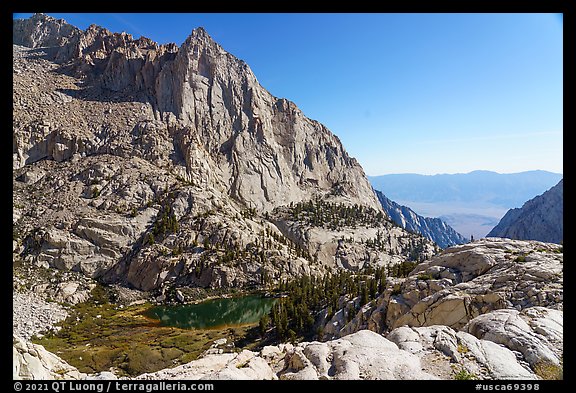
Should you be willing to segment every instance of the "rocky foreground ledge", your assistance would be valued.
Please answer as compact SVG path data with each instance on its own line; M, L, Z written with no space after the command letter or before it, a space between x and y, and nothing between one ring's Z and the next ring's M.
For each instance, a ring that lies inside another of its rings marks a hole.
M406 326L394 329L387 337L368 330L362 330L338 339L325 342L305 342L294 345L288 343L265 347L259 352L244 350L239 353L207 353L199 359L177 367L141 375L134 379L194 380L199 379L215 380L230 379L273 380L364 379L368 380L443 379L473 378L478 379L541 379L537 373L549 370L560 372L559 366L553 362L562 344L562 312L538 307L520 313L509 310L493 312L474 320L467 328L476 333L484 330L485 339L480 339L465 331L456 331L448 327L439 325L415 328ZM82 373L42 347L14 336L13 359L14 364L13 379L72 379L117 378L110 372L94 375L89 375ZM529 363L523 360L524 355L535 360L536 370L532 370Z
M563 254L560 246L546 243L491 238L448 249L420 265L406 278L399 281L391 280L390 287L376 303L362 309L351 322L333 331L340 336L328 341L266 346L258 352L244 350L238 353L216 353L210 350L198 359L177 367L139 376L134 379L412 379L562 379L563 353ZM107 371L96 375L83 374L43 348L15 335L13 350L13 379L69 379L118 378Z

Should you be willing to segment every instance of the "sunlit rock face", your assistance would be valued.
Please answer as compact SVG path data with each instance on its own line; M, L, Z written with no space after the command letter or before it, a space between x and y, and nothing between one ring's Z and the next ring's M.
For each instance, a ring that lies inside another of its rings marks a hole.
M80 272L108 283L118 283L146 291L162 291L165 286L208 287L251 287L302 274L321 274L328 268L356 269L399 262L407 257L416 241L420 248L415 258L425 259L438 250L432 242L394 226L383 211L359 163L347 154L339 139L323 125L304 116L294 103L273 96L259 84L248 65L222 49L202 28L194 29L182 46L158 44L146 38L135 39L127 33L114 33L93 24L84 31L39 13L28 20L14 20L14 127L13 132L14 220L23 247L22 256L37 265ZM295 217L296 204L317 200L337 218L345 207L364 212L372 218L361 222L339 222L331 227ZM363 243L378 233L385 235L388 243L376 251Z

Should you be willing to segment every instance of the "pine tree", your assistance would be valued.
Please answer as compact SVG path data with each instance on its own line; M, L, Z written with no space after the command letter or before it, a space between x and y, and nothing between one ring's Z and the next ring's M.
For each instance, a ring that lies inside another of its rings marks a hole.
M259 328L261 337L264 337L265 334L268 326L270 322L270 317L266 314L262 316L259 321Z
M287 315L286 310L282 309L280 315L280 323L278 327L279 327L279 332L278 332L281 338L285 338L286 334L287 334L288 324L288 319Z
M290 329L288 331L288 335L291 343L294 344L295 344L296 340L296 332L294 330Z
M369 295L367 285L367 283L364 283L364 285L362 285L361 292L360 305L362 306L368 303L369 299Z

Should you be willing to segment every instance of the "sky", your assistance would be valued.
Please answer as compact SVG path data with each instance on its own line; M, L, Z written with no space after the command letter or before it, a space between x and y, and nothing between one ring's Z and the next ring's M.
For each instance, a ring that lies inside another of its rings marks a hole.
M291 100L310 118L320 121L339 137L348 153L359 161L367 174L372 176L395 173L437 174L442 173L465 173L475 170L490 170L502 173L511 173L537 169L563 173L563 25L561 14L511 13L424 14L296 13L126 14L47 14L83 29L94 23L115 32L125 31L137 38L143 35L161 44L172 42L181 45L194 28L201 26L226 50L248 64L262 86L275 96ZM26 18L32 14L13 14L13 18Z

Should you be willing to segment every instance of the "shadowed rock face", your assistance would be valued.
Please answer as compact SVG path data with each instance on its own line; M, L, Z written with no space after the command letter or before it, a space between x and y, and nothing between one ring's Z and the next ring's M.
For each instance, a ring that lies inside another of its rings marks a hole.
M424 217L417 214L407 206L402 206L391 200L379 191L375 190L375 192L379 201L386 212L394 222L403 228L413 232L419 233L438 244L442 248L446 248L454 245L466 243L468 240L439 218Z
M496 226L487 236L492 237L499 237L524 240L536 240L560 244L563 239L563 179L559 183L544 193L526 202L522 207L509 210Z

